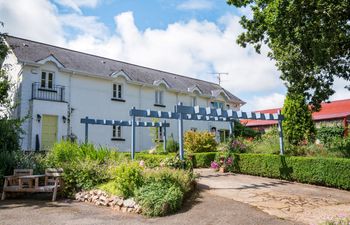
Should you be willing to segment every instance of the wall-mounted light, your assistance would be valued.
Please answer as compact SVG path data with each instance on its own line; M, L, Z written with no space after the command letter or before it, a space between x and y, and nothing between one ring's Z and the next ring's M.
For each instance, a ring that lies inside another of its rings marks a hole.
M62 116L63 123L66 123L67 119L66 116Z
M41 119L41 115L39 114L37 114L37 118L36 116L38 122L40 123Z

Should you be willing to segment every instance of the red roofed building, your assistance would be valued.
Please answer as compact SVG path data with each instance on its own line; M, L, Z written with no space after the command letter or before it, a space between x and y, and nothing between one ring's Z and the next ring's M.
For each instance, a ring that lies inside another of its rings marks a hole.
M315 122L317 127L324 125L341 125L345 127L347 132L348 122L350 122L350 99L345 99L343 100L339 100L328 103L322 103L322 107L320 111L312 113L312 117ZM251 120L241 120L241 123L246 124L247 127L249 127L260 130L264 130L273 126L277 124L277 121L261 120ZM282 108L277 108L273 109L261 110L255 111L262 113L271 113L273 114L278 112Z

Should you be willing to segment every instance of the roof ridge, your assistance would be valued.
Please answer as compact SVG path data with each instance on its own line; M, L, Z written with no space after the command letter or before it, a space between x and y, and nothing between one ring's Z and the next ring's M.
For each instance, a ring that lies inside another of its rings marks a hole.
M6 35L5 38L8 37L16 38L22 40L32 42L39 44L43 44L44 45L69 51L87 55L95 57L98 57L102 59L105 59L121 63L123 63L134 66L141 67L147 69L149 69L155 71L166 73L170 75L173 75L183 77L185 78L199 81L213 84L218 86L222 88L220 85L210 81L207 81L196 78L191 77L174 73L158 69L156 69L144 66L115 59L108 58L103 56L96 55L89 53L84 52L71 49L64 47L59 46L38 41L31 40L24 38L19 37L11 35Z

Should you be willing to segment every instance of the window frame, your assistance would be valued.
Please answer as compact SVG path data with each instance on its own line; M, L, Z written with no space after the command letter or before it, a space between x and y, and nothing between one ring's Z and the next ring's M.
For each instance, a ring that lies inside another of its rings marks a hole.
M41 72L40 83L40 88L43 89L49 90L53 90L55 85L55 72L46 70L42 70ZM51 81L49 78L51 74ZM50 81L51 83L51 88L50 85Z
M164 97L165 93L164 95L165 91L164 90L160 90L158 89L156 90L155 91L155 99L154 99L155 101L154 106L156 106L165 107L164 102Z
M124 95L124 84L120 83L113 83L112 86L112 96L111 100L115 101L124 102L125 102Z
M111 140L118 141L125 141L125 138L123 138L122 126L118 125L113 125L112 128L112 136Z

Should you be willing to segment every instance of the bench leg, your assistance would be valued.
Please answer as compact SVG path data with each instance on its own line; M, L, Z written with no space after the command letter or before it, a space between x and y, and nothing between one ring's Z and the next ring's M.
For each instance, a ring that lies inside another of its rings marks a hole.
M1 200L5 200L6 196L6 192L4 191L3 190Z
M2 192L1 200L5 200L6 196L5 188L6 189L8 185L8 179L5 178L3 189L3 194Z
M52 201L55 201L56 200L58 185L58 181L56 178L55 183L53 191L53 194Z

